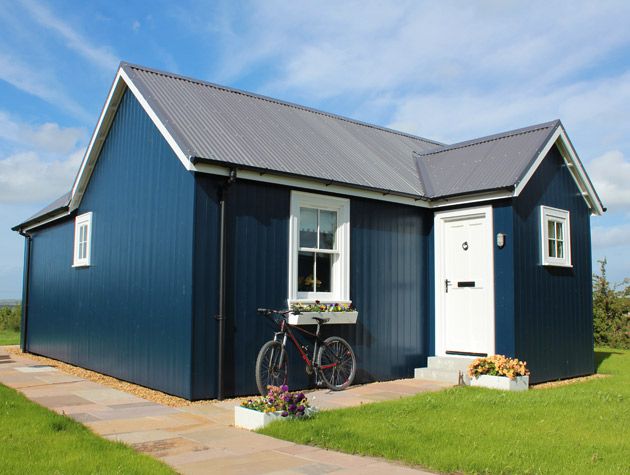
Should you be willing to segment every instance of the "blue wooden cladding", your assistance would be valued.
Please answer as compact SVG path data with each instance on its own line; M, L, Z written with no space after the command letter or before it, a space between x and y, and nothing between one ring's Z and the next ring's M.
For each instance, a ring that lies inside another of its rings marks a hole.
M515 289L514 293L516 354L527 361L532 370L531 382L564 378L592 373L594 369L592 318L590 212L558 150L553 147L514 205L514 271ZM570 211L572 268L541 266L540 204Z
M189 397L191 384L191 339L192 274L194 177L181 166L171 149L132 95L128 92L123 99L78 213L93 211L91 267L73 268L74 219L70 218L34 232L30 278L31 286L28 321L27 350L48 356L166 392Z
M35 229L31 243L28 316L23 344L25 349L189 399L215 398L217 394L220 216L219 193L227 178L187 171L131 92L124 95L79 209L72 215ZM491 202L493 209L493 234L506 234L505 246L494 248L495 332L496 352L528 360L534 382L586 374L593 372L591 295L590 212L557 149L553 147L519 197ZM433 210L355 197L350 199L350 297L359 311L358 324L324 327L324 333L342 335L355 348L358 365L357 383L408 377L435 352L434 251ZM291 187L244 180L238 177L226 192L226 325L223 387L225 396L255 394L254 364L261 344L273 337L274 327L255 311L259 307L286 308L288 292L289 226ZM572 268L541 266L540 209L541 204L570 211ZM73 268L74 215L93 212L91 266ZM290 371L292 388L306 387L310 382L296 351L291 350Z
M351 296L360 313L358 325L324 327L324 334L335 334L347 338L355 349L359 368L357 382L412 376L413 368L424 362L427 356L426 313L427 247L427 210L359 199L351 199ZM254 365L258 351L264 342L273 337L274 327L255 311L257 307L286 308L288 287L287 277L290 188L238 180L229 189L227 196L227 311L226 364L224 382L226 394L255 394ZM201 174L197 179L197 197L195 315L193 394L195 398L215 397L216 391L216 372L217 346L216 323L212 317L217 313L218 284L216 278L218 270L217 250L219 235L207 231L218 226L218 189L222 180ZM291 386L298 388L310 384L302 363L295 350L290 350Z

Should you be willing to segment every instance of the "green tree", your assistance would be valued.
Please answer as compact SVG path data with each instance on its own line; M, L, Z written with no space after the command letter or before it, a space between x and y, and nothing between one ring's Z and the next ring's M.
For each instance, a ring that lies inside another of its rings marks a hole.
M607 278L606 271L607 259L599 260L600 268L600 275L593 274L593 299L594 339L596 344L620 348L630 348L630 283L627 278L622 284L612 285Z

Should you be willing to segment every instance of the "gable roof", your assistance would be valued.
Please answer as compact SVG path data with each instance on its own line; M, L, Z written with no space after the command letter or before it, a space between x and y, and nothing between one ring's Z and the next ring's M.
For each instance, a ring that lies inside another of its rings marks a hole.
M560 125L560 120L458 143L425 153L415 153L419 174L425 178L427 196L432 199L470 193L501 189L512 189L522 178L553 133Z
M503 198L518 195L551 147L557 146L583 195L595 215L605 210L559 120L508 132L450 145L282 101L194 79L122 62L96 126L67 202L63 206L52 204L13 229L24 229L49 221L51 214L66 215L78 208L123 94L129 90L140 103L187 170L225 175L235 169L242 178L399 202L417 206L434 207L457 203L453 197L469 196L468 201Z
M124 63L121 66L150 106L155 111L189 160L275 172L411 195L424 195L424 190L411 157L413 151L428 151L440 147L439 143L418 137L274 99L184 77Z

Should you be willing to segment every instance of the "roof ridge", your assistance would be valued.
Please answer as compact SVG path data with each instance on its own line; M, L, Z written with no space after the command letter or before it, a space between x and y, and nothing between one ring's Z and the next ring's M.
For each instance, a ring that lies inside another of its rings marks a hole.
M239 94L280 105L297 109L366 127L375 129L420 141L430 144L440 146L445 146L440 142L386 127L361 121L337 114L332 113L291 102L235 88L218 84L195 78L148 67L122 61L119 67L128 67L132 69L138 69L155 74L217 89L232 93Z
M423 153L414 152L420 157L427 157L436 154L473 146L491 142L507 138L530 133L549 128L556 127L562 123L558 119L553 121L537 124L530 126L500 133L460 142L450 145L445 146L439 149L430 151Z

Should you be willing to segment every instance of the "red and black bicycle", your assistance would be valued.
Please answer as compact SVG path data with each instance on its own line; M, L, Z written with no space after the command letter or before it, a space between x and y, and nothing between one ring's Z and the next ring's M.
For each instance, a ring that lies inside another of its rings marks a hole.
M317 327L314 333L297 326L288 324L287 317L291 310L282 311L260 308L258 312L269 318L279 326L279 331L275 332L274 339L265 343L259 351L256 363L256 381L259 392L263 395L267 394L269 385L278 386L288 383L288 361L286 345L289 340L295 345L306 365L306 372L310 375L315 374L317 386L324 384L332 390L337 391L345 389L352 384L356 371L356 358L350 345L342 338L334 336L321 340L320 335L321 325L330 320L326 317L313 317L317 322ZM313 340L312 358L308 357L308 347L300 344L294 333L294 329Z

